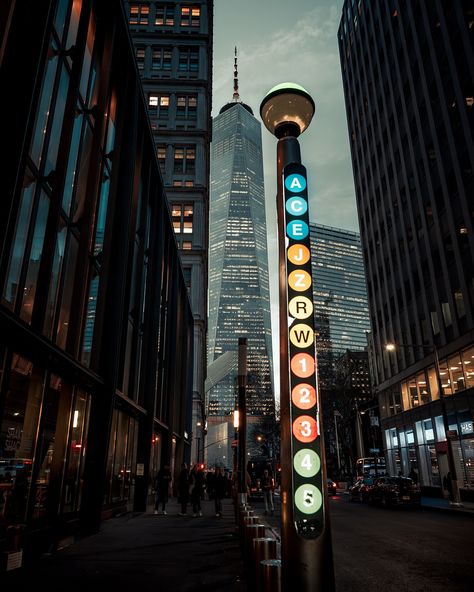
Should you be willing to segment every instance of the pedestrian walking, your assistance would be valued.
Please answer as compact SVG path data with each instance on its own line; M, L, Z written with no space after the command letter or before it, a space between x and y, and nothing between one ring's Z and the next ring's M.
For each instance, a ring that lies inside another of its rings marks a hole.
M412 479L413 483L416 484L418 483L418 475L416 469L412 467L408 475L408 477Z
M181 510L179 513L180 516L183 516L187 514L187 506L189 499L189 473L188 468L186 463L182 463L180 472L178 478L178 501L181 506Z
M215 506L216 517L222 517L222 500L225 496L227 485L227 481L225 476L224 476L222 468L218 467L216 470L215 476L213 482L213 494L214 498Z
M201 504L201 500L203 495L204 487L204 475L198 464L194 466L190 474L189 484L190 498L193 510L193 517L202 516Z
M261 480L261 485L263 493L265 508L264 514L266 515L270 512L272 516L274 513L274 503L273 499L274 485L274 480L267 469L264 469L263 474Z
M448 472L446 476L444 477L443 482L443 487L448 493L449 499L451 503L454 500L453 493L452 477L451 472Z
M166 505L168 501L169 497L169 491L170 485L172 478L169 465L165 464L158 472L156 477L154 486L156 498L154 514L158 514L159 508L160 503L161 505L161 510L163 515L167 515L166 509Z

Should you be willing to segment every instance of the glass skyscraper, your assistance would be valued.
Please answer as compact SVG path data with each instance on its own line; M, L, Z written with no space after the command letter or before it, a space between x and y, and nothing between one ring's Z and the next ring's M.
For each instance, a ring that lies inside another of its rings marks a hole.
M213 139L211 154L210 242L209 249L209 321L208 360L209 364L227 351L237 351L239 337L248 337L248 365L247 414L257 416L274 416L274 404L271 373L272 366L271 328L264 188L260 123L254 116L251 108L240 101L235 78L233 100L224 106L213 122ZM208 415L226 416L235 408L236 373L229 375L211 389L208 399Z
M318 356L320 368L325 361L334 360L348 350L355 351L364 349L367 345L366 332L370 332L370 323L363 260L359 234L352 231L315 224L310 224L312 250L313 290L316 329L319 333L318 342Z

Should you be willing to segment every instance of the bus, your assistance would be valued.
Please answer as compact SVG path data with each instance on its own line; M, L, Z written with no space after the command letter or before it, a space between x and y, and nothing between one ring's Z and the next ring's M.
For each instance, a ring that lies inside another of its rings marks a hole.
M357 478L382 476L387 474L386 463L384 457L365 457L357 459L356 464L356 476Z

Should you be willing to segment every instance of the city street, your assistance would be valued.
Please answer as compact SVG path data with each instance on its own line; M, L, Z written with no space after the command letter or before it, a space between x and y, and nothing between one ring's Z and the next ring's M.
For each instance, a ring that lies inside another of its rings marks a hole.
M474 516L453 514L425 509L396 508L386 509L369 505L349 502L347 496L340 494L330 499L333 546L337 592L365 592L405 590L412 592L472 592L474 588L474 575L473 570L474 544L472 534ZM268 518L268 523L279 529L279 498L276 498L276 515ZM263 514L263 502L251 501L258 514Z

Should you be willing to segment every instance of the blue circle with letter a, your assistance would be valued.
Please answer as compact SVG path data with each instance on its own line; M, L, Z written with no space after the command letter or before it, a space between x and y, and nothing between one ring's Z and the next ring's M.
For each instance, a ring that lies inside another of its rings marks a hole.
M296 174L290 174L285 180L285 186L287 190L296 193L298 193L306 189L306 179L302 175Z

